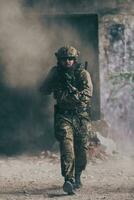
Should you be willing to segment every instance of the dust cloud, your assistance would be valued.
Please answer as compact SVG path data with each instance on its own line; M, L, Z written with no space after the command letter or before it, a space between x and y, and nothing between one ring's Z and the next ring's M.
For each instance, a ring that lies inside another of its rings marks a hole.
M47 52L48 44L47 38L43 29L39 23L38 24L38 19L31 19L29 14L25 13L25 11L21 5L21 0L5 1L4 0L0 2L0 23L1 27L0 34L0 46L2 63L4 64L4 68L3 77L5 83L10 87L24 87L29 85L35 85L39 77L42 65L41 65L44 61L46 54L43 52Z
M68 44L68 43L74 45L78 48L81 48L82 44L81 45L80 39L76 31L68 24L51 24L45 23L45 17L40 19L39 15L34 13L31 9L24 8L22 0L12 0L14 1L6 0L7 1L1 0L0 5L0 23L1 27L0 32L0 47L1 61L4 67L3 71L3 75L2 79L7 86L12 88L35 87L40 80L42 76L45 76L46 72L50 66L54 65L56 61L54 57L55 50L61 46ZM86 51L90 51L88 47ZM85 52L86 48L85 46Z
M81 59L88 60L89 54L91 63L93 65L96 59L94 55L94 49L93 45L90 46L84 38L81 40L81 35L79 35L78 27L74 25L75 23L70 24L71 20L69 21L65 19L63 21L46 16L37 14L32 8L24 6L23 0L0 0L0 59L1 73L0 75L1 79L0 84L2 97L0 101L1 105L0 114L0 124L2 149L0 144L0 151L12 151L16 152L28 148L34 149L46 146L51 146L54 140L53 131L53 103L52 98L45 97L42 102L39 95L38 88L48 72L50 68L56 64L56 59L54 54L60 46L69 44L74 46L82 51L81 55Z

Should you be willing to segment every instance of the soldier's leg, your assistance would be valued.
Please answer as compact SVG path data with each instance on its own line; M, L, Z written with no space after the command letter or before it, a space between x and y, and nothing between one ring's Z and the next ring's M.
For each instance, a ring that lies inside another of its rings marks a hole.
M89 122L87 120L83 119L82 122L82 126L80 128L78 133L76 133L74 142L75 154L75 172L76 188L82 187L80 186L82 185L81 182L80 178L82 171L86 168L87 160L87 150L88 134L88 128Z
M74 153L73 136L73 132L72 127L66 125L65 130L66 128L66 133L64 139L60 141L60 145L61 161L61 166L62 174L64 177L65 181L63 186L63 190L69 194L71 194L69 195L75 194L73 188L74 190L74 172L75 166L74 161L75 163Z
M75 162L74 153L74 136L73 129L71 123L67 121L63 118L57 118L57 120L55 124L55 135L57 139L59 142L60 147L61 163L61 170L63 177L64 175L65 180L68 180L74 178L74 160Z
M62 174L65 178L65 180L69 180L74 178L74 160L75 162L74 155L73 138L73 132L71 127L66 125L62 131L64 131L65 136L64 137L60 142L60 146L61 162L61 166Z

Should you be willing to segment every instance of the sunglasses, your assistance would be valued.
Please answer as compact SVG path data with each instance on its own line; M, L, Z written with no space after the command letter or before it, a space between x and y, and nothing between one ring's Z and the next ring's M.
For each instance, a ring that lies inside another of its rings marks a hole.
M64 57L60 59L63 61L68 61L66 60L72 61L70 60L75 60L75 58L73 57Z

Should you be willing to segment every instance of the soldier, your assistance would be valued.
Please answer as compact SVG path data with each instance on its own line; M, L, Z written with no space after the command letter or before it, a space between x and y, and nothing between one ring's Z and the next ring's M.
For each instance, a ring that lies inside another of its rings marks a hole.
M58 50L55 54L57 59L57 65L52 68L47 77L40 88L41 92L46 95L53 93L56 102L54 114L54 120L55 138L59 141L61 161L61 171L65 181L63 186L63 190L69 194L74 194L74 190L81 187L82 185L80 177L82 172L85 168L87 163L87 151L88 127L90 123L90 119L88 109L91 104L91 100L93 89L92 83L89 72L79 63L77 59L79 55L79 53L74 47L70 46L64 46Z

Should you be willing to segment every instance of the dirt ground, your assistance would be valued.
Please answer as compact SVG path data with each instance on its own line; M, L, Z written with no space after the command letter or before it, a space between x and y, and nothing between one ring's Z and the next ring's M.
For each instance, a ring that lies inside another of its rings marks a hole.
M121 156L116 155L104 161L102 160L96 160L88 163L88 165L82 176L83 186L81 190L77 191L76 195L69 196L64 193L62 189L63 179L60 174L60 167L59 156L54 156L50 158L42 156L33 156L24 155L16 157L0 157L0 200L48 200L52 199L57 200L57 199L68 200L124 200L134 200L134 157Z

